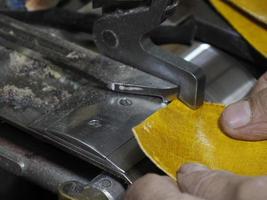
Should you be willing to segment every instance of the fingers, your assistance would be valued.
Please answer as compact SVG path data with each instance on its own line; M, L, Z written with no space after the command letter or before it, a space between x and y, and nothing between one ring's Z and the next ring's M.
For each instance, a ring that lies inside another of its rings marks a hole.
M26 2L25 7L26 7L28 11L32 11L43 10L51 8L56 6L59 2L59 0L26 0Z
M262 76L252 93L251 97L247 100L238 102L227 107L224 112L221 118L221 126L225 133L234 138L238 139L255 141L258 140L267 140L267 73L263 76Z
M265 74L261 76L261 77L257 82L257 83L251 93L251 95L255 95L256 94L262 90L266 88L267 88L267 71Z
M201 200L201 199L193 197L193 196L186 194L182 194L179 190L176 183L171 179L168 177L164 176L160 176L152 174L149 174L136 181L127 191L124 199L127 200Z
M252 200L250 199L260 200L267 199L267 189L266 191L267 183L267 177L243 177L232 174L228 172L222 171L217 171L211 170L201 165L192 164L183 166L178 174L178 184L182 192L185 192L190 194L196 196L203 198L206 200Z

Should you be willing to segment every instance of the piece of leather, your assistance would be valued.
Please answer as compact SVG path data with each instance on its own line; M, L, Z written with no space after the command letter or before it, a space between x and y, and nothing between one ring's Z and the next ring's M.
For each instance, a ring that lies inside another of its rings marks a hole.
M267 0L224 0L233 3L234 5L242 10L248 14L253 17L257 20L266 24L267 24Z
M224 105L206 103L200 108L196 110L192 110L176 99L171 104L152 115L142 123L133 129L137 140L144 153L160 168L171 177L175 179L177 170L184 164L194 162L200 163L206 165L212 169L218 169L227 170L242 175L267 175L267 141L253 142L235 140L227 136L220 130L218 121L224 109Z
M258 23L258 21L248 15L229 3L222 0L210 0L210 1L218 12L220 12L225 18L249 43L263 55L267 58L267 25L263 23ZM257 15L258 17L265 21L267 13L267 0L235 0L232 2L244 9L249 10L251 14L253 9L253 16Z

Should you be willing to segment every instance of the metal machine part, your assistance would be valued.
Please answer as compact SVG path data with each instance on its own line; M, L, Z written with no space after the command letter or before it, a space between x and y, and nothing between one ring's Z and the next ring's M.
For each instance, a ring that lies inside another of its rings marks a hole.
M42 62L28 58L16 52L2 48L1 55L2 66L0 79L2 96L0 114L3 118L24 128L36 135L36 134L80 157L118 176L123 177L126 181L131 182L141 175L140 169L135 167L144 157L132 135L131 128L138 124L153 112L164 106L159 98L153 98L140 95L127 95L119 94L100 89L96 83L100 82L107 88L118 90L114 86L118 85L123 87L116 87L122 90L126 87L120 83L132 86L147 85L149 89L154 88L174 88L172 84L83 48L57 37L44 33L3 15L0 19L1 24L0 31L1 38L0 42L4 45L14 48L25 54L35 58L42 58ZM219 101L231 98L234 92L246 85L245 89L238 93L238 97L242 98L253 84L253 78L240 63L230 56L206 44L199 44L195 46L183 48L178 55L202 67L208 79L206 94L208 100ZM238 79L233 79L231 86L227 87L223 81L232 75L232 71L236 71L234 76L243 77ZM76 71L69 71L49 63L45 58ZM225 91L225 94L217 91ZM89 81L92 76L94 80Z
M111 177L105 174L100 174L102 175L99 175L88 184L86 185L76 181L67 182L60 185L58 191L59 196L59 200L122 200L125 189L118 181Z
M82 79L80 75L67 70L62 71L60 67L33 60L13 51L2 48L1 53L1 69L0 88L2 96L0 114L4 119L8 120L58 146L115 175L123 178L126 182L130 183L145 172L143 168L149 171L150 167L140 167L145 156L139 148L132 134L131 129L155 111L163 106L161 99L134 95L122 95L97 88L88 80ZM230 56L206 44L197 44L192 47L179 47L179 55L201 66L206 73L209 82L206 92L207 100L229 103L234 94L238 94L235 99L245 96L256 80L246 69L243 64ZM239 77L231 79L231 85L227 86L230 76ZM13 94L7 96L2 94Z
M137 144L133 139L131 128L139 123L156 110L163 106L161 99L142 96L140 95L122 95L98 88L93 86L95 84L77 74L50 64L28 58L16 52L2 48L0 58L1 56L0 91L1 95L0 102L1 106L0 113L1 117L29 131L33 134L38 135L45 139L58 145L96 165L120 176L130 182L134 178L132 173L136 174L131 168L144 158Z
M93 31L96 45L101 52L114 59L138 68L140 70L161 78L179 86L180 90L178 97L186 104L192 108L197 108L202 105L204 100L205 82L205 76L200 68L195 65L169 53L152 43L151 39L146 35L161 24L162 20L166 18L166 13L169 6L169 1L163 0L153 0L150 6L140 7L124 11L118 10L114 12L105 14L95 22ZM175 0L172 5L173 9L177 6L177 3Z
M0 126L1 133L0 140L0 164L1 168L17 176L25 178L46 189L53 192L56 192L59 185L65 182L72 181L78 181L82 184L88 184L95 178L96 174L101 173L101 170L79 159L67 154L59 149L55 148L27 135L19 130L5 123L1 123Z
M59 200L108 200L108 198L100 191L90 186L84 186L78 182L68 182L59 187Z
M208 1L190 0L181 1L174 15L149 34L155 44L177 43L190 44L194 39L201 42L210 44L240 58L257 64L258 69L261 67L266 69L267 60L246 41L224 20L222 16L214 10ZM37 12L21 12L4 10L0 10L0 13L10 16L20 20L39 25L51 26L71 31L77 31L76 35L78 35L75 41L91 41L94 39L91 35L94 22L101 17L101 9L91 9L92 6L86 5L81 14L79 11L67 9L59 9ZM114 0L106 1L96 0L95 2L96 7L107 6L114 3L133 4L136 5L140 4L145 0L129 1L118 1ZM81 34L78 32L84 32Z
M108 175L104 174L102 174L98 176L91 181L91 185L92 187L101 191L105 194L108 199L109 200L121 200L123 199L123 195L125 191L125 188L116 180Z
M80 200L82 195L88 199L88 194L95 195L99 193L108 200L121 200L125 189L119 181L105 173L101 173L101 170L81 160L63 152L59 149L53 147L27 135L19 130L5 123L1 123L0 126L1 133L0 140L0 167L5 170L19 177L22 177L54 193L59 192L61 199L68 199L67 196L72 196L76 190L75 197L82 190L77 190L77 186L83 186L85 191L90 189L90 193L87 192L74 199ZM75 190L73 184L77 185ZM71 183L72 187L69 187ZM97 176L100 172L101 174Z
M54 35L50 35L2 15L0 19L0 43L12 49L0 47L0 116L7 121L25 130L33 135L59 147L66 151L115 175L122 178L125 182L130 183L152 168L145 166L147 161L139 148L133 136L131 129L151 114L166 105L162 103L162 97L169 100L169 95L179 90L176 85L160 79L131 67L76 45ZM245 96L254 84L255 79L244 63L205 43L196 43L191 46L178 46L175 51L177 55L200 67L207 78L207 87L205 91L206 100L217 102L229 103ZM26 168L38 172L38 166L28 166L29 160L25 158ZM26 169L23 175L27 176L38 177L39 173L29 173ZM20 163L16 165L10 161L16 171L21 171ZM138 94L138 95L118 93L109 90ZM11 160L17 159L16 155L11 154ZM34 179L38 184L42 183L38 179ZM0 163L3 168L6 162ZM63 168L62 172L70 173ZM47 166L53 167L52 163ZM50 177L52 174L45 174Z
M176 45L175 49L177 54L186 60L191 62L201 67L205 74L207 79L207 85L205 95L205 99L212 102L217 102L222 103L226 105L237 101L247 96L256 82L256 78L255 67L241 60L235 58L226 53L215 48L208 44L195 42L190 47L181 45Z
M50 35L41 31L40 31L33 27L3 15L0 18L0 43L3 45L17 50L24 54L37 59L47 59L62 66L67 67L69 69L78 71L84 78L93 78L95 82L101 86L114 91L125 93L138 94L160 97L164 100L172 100L173 98L179 91L178 87L168 82L147 73L145 73L129 66L115 61L103 56L98 55L90 50L81 47L65 40L57 38L55 35Z

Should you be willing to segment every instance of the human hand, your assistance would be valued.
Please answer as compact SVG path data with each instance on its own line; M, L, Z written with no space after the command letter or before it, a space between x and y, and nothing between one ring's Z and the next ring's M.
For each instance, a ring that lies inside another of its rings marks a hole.
M224 171L211 170L202 165L194 164L189 165L186 165L181 168L177 175L178 185L172 180L169 177L150 174L143 177L137 181L130 187L125 196L125 200L227 200L267 200L267 176L259 177L248 177L240 176Z
M253 141L262 140L267 140L267 71L259 80L256 85L249 98L249 99L238 102L231 105L226 108L221 118L221 126L225 133L232 137L236 139Z
M161 176L154 174L149 174L145 176L136 181L133 185L132 184L126 193L124 200L128 200L203 200L201 199L182 192L181 192L174 180L166 176Z
M28 11L32 11L45 10L56 6L59 2L59 0L6 0L8 7L15 10L27 9Z
M56 6L59 2L59 0L26 0L25 6L29 12L30 11L45 10Z
M178 185L169 178L150 174L140 179L133 184L126 193L125 200L195 200L199 200L203 199L208 200L251 200L249 199L260 200L267 199L267 177L244 177L235 175L229 172L211 170L204 166L195 164L183 166L180 170L177 177ZM267 72L259 80L251 94L249 99L238 102L227 107L221 118L221 124L224 131L231 137L244 140L263 140L267 139Z

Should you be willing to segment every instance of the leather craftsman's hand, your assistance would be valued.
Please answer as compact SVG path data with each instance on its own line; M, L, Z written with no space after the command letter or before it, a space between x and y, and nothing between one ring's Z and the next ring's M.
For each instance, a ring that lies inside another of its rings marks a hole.
M204 166L195 164L186 165L181 168L177 176L178 184L169 178L156 175L147 175L135 182L126 193L125 200L209 200L267 200L267 176L259 177L250 177L238 176L228 172L211 170ZM267 140L267 73L264 74L258 82L248 100L238 102L227 107L221 118L221 125L226 134L234 138L244 140Z
M179 187L181 191L200 197L206 200L267 200L267 189L266 191L267 183L267 177L250 177L238 176L226 171L219 171L211 170L206 167L201 165L192 164L183 166L179 173L177 178Z
M267 73L265 73L259 80L248 100L244 100L237 103L231 105L227 107L221 118L221 122L222 128L226 134L227 134L231 137L242 140L256 141L257 140L267 140Z
M169 177L165 177L156 175L147 175L137 181L130 187L125 196L125 200L267 200L267 177L246 177L238 176L228 172L211 170L204 166L195 164L191 164L183 166L177 176L178 184L173 181Z
M59 0L27 0L25 5L28 11L32 11L43 10L48 9L54 7L58 4Z
M125 200L201 200L201 198L197 198L185 193L182 193L175 182L170 178L166 176L160 176L153 174L149 174L145 176L136 181L128 190L125 196Z

